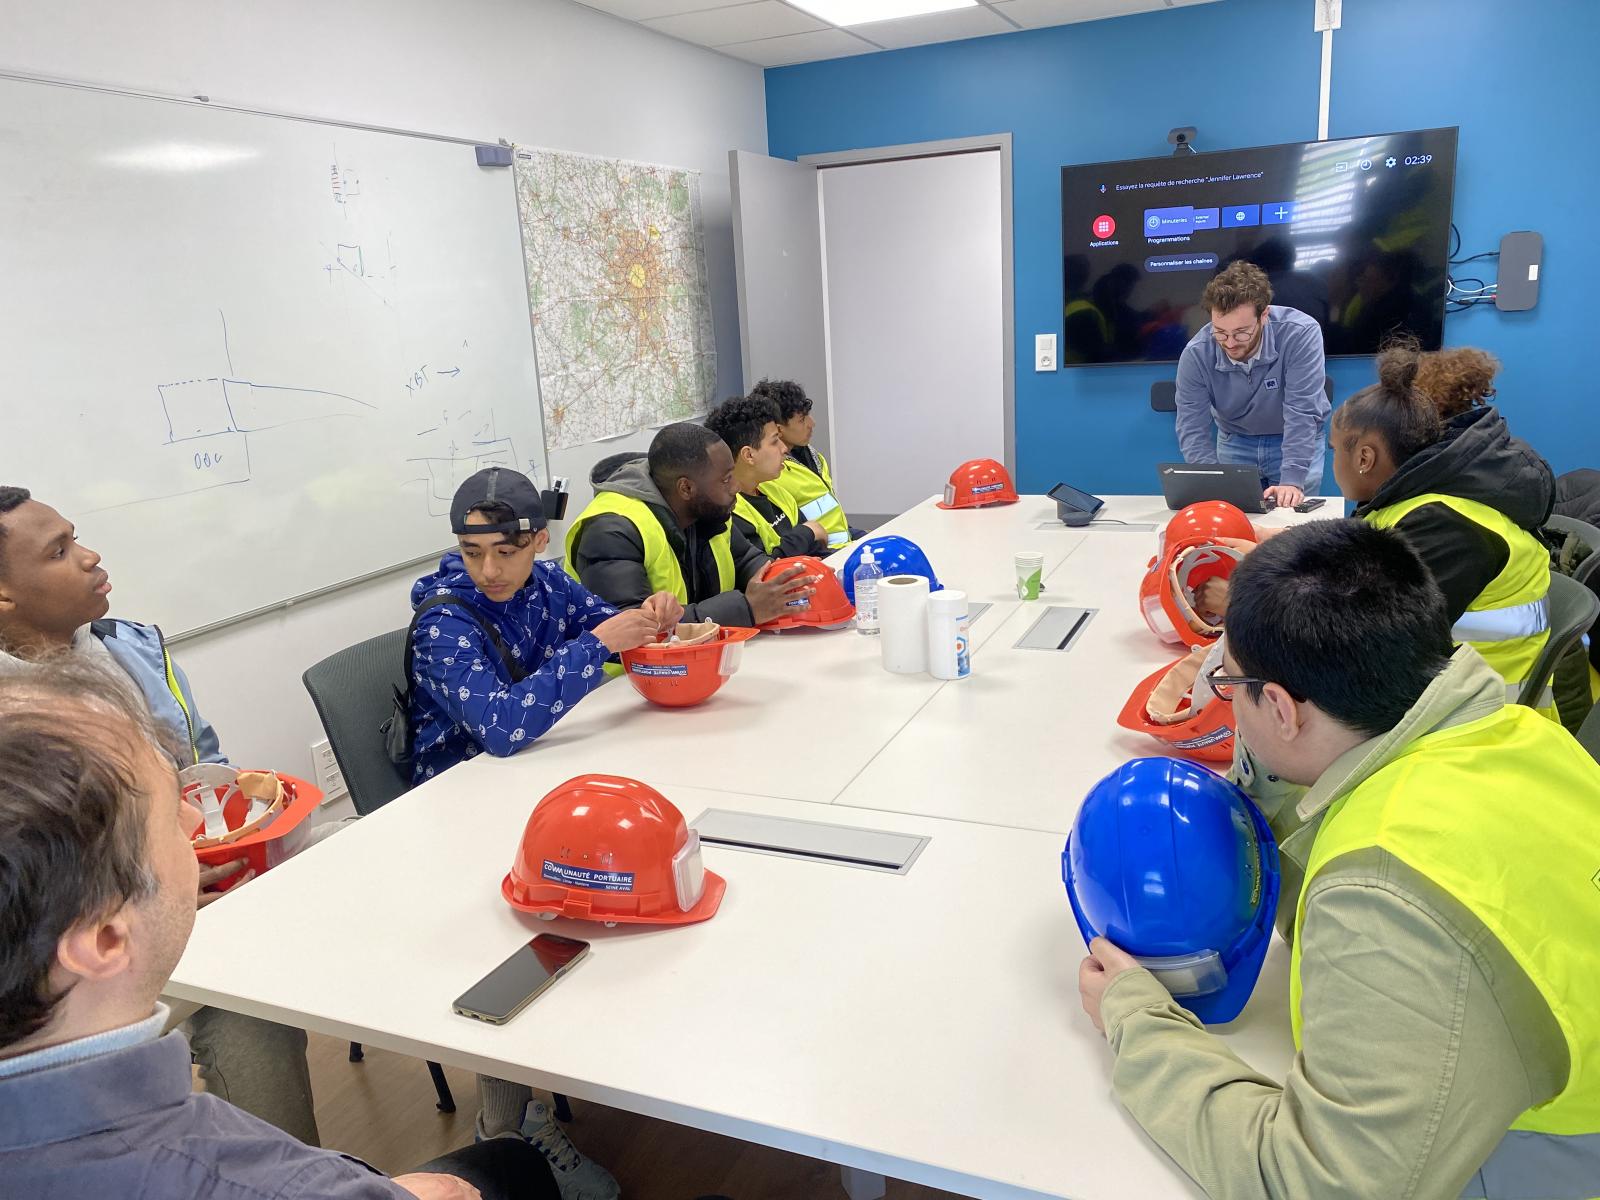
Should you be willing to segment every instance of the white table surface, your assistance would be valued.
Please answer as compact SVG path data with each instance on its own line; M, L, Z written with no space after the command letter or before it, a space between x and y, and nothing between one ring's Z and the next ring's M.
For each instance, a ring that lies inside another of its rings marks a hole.
M561 779L595 770L644 778L659 786L682 785L811 801L831 801L943 686L927 675L893 675L881 669L879 640L861 636L852 627L831 631L806 629L763 634L745 645L739 671L704 705L682 710L660 708L645 701L625 679L614 680L590 695L520 756L539 760ZM993 604L972 627L973 646L980 649L1018 605L1011 554L1018 549L1042 551L1048 572L1077 547L1084 537L1059 526L1052 533L1035 527L1055 510L1043 497L1025 497L1016 507L946 513L929 500L877 532L895 532L923 544L945 586L968 589L971 601ZM828 560L835 567L843 565L847 551Z
M1077 1006L1076 969L1083 952L1058 874L1062 835L1087 785L1122 758L1159 751L1158 743L1118 730L1113 718L1137 679L1175 656L1142 626L1136 583L1156 539L1153 530L1039 528L1055 509L1044 497L1024 497L1018 506L946 513L927 502L883 528L921 542L943 581L995 606L974 626L975 676L950 683L883 672L875 642L849 630L756 638L740 671L708 705L678 712L649 707L621 680L603 687L530 749L508 760L482 756L445 773L204 910L167 993L512 1079L846 1165L979 1197L1190 1197L1200 1194L1109 1095L1110 1054ZM658 787L691 818L711 806L930 835L933 841L905 877L707 846L707 864L730 880L722 911L706 924L661 931L537 921L511 911L498 894L529 811L562 780L591 770L634 775ZM535 932L548 929L595 942L591 958L509 1025L496 1028L453 1015L449 1002ZM1276 941L1253 1000L1226 1036L1257 1068L1281 1076L1290 1061L1285 948ZM1045 552L1046 601L1101 609L1069 653L1012 649L1042 605L1015 600L1010 555L1019 548ZM1162 526L1170 514L1151 497L1111 497L1106 517ZM803 753L809 718L820 752Z
M1138 589L1161 528L1171 516L1159 500L1146 497L1110 497L1105 516L1130 522L1133 528L1111 524L1077 533L1072 553L1047 573L1040 602L1010 604L1006 618L974 652L972 676L946 684L836 798L842 804L1059 832L1068 830L1084 795L1095 781L1129 758L1166 753L1164 742L1117 726L1116 717L1137 684L1160 666L1173 662L1188 648L1161 642L1148 628L1139 612ZM1068 651L1018 650L1015 645L1049 604L1097 610ZM1264 528L1320 518L1322 510L1306 515L1285 511L1254 518Z
M1083 951L1059 878L1059 836L851 809L682 788L668 790L690 820L708 805L928 835L932 840L905 877L707 846L706 864L729 880L721 911L706 924L657 930L538 920L511 911L497 890L534 798L553 782L528 758L444 775L204 910L168 990L176 998L211 1003L867 1170L982 1197L1190 1197L1200 1195L1109 1095L1110 1052L1079 1009L1075 975ZM497 1028L453 1015L449 1002L533 934L547 930L592 941L590 958L509 1024ZM1282 1071L1290 1058L1281 945L1251 1006L1229 1034L1234 1049L1263 1070Z

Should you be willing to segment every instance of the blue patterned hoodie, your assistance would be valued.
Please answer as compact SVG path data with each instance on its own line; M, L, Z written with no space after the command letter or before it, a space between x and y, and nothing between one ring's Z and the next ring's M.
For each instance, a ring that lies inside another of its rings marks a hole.
M473 584L458 551L444 555L437 571L416 581L411 594L413 608L435 595L450 594L497 630L507 652L526 675L518 683L482 630L454 604L430 607L415 629L410 714L414 743L413 784L483 751L506 757L534 742L581 699L606 680L602 668L610 653L591 631L618 611L576 583L555 562L537 561L527 584L503 603L488 599Z

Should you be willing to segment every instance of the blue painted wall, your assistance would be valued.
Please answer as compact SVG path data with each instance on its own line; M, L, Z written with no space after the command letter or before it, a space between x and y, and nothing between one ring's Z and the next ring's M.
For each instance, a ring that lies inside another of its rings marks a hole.
M1148 409L1149 384L1172 373L1171 366L1116 366L1035 374L1031 345L1035 332L1059 331L1062 296L1058 169L1065 164L1165 154L1167 129L1195 124L1201 147L1219 149L1315 138L1321 49L1308 0L1223 0L1196 7L770 70L766 77L769 152L778 157L1003 132L1013 134L1017 447L1020 488L1037 493L1061 479L1105 493L1152 491L1154 462L1177 455L1170 418ZM1335 35L1331 137L1455 124L1461 128L1455 214L1466 253L1495 249L1504 231L1538 229L1547 241L1539 307L1512 315L1484 306L1446 318L1446 342L1488 348L1504 361L1498 401L1516 431L1543 451L1557 471L1600 464L1600 389L1587 360L1600 343L1595 307L1583 298L1600 239L1600 71L1600 3L1588 0L1345 0L1343 29ZM1370 358L1330 363L1337 400L1373 380Z

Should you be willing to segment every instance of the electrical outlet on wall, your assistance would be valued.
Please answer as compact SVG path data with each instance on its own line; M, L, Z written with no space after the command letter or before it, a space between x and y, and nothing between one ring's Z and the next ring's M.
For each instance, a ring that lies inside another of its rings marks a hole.
M347 788L338 764L328 740L324 739L311 744L311 749L317 785L323 792L325 804L348 795Z
M1035 368L1039 373L1057 370L1056 349L1056 334L1036 334L1035 341Z

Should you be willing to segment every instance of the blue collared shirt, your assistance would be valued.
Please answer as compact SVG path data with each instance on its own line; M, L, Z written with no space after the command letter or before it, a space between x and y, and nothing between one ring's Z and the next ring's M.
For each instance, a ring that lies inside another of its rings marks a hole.
M159 1037L160 1020L8 1060L8 1071L0 1078L0 1200L180 1200L414 1200L410 1193L358 1159L309 1146L218 1098L192 1091L189 1044L180 1032Z
M1217 456L1213 425L1230 434L1282 437L1281 483L1303 487L1313 460L1323 455L1322 441L1330 407L1324 387L1325 362L1322 332L1314 319L1295 309L1270 305L1257 352L1246 365L1233 362L1213 338L1209 322L1187 343L1178 363L1176 396L1178 441L1186 462L1215 463Z

